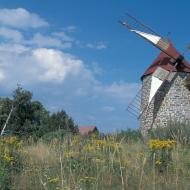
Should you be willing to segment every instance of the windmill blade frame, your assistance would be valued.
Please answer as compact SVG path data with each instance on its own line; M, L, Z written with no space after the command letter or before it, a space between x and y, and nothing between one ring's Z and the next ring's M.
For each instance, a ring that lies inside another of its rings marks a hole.
M161 80L157 80L157 86L155 90L154 88L154 92L149 99L147 106L145 106L145 109L141 111L138 117L138 120L144 112L144 111L148 109L156 94L163 85L168 79L170 77L171 79L171 74L184 59L185 58L181 55L180 55L176 58L169 54L167 51L170 45L170 41L162 37L155 32L149 27L148 27L141 22L136 19L136 18L132 16L127 13L127 16L132 19L136 22L140 24L142 27L148 29L152 33L154 34L150 34L143 32L137 30L128 23L129 22L124 21L120 21L120 22L123 26L127 27L127 29L136 34L150 43L154 46L159 49L169 57L173 60L171 64L173 67L174 68L169 71L166 71L169 73ZM131 102L127 108L128 111L130 107L131 103L132 104ZM155 82L157 77L156 78L155 76Z
M163 52L168 56L174 60L177 58L175 58L171 55L168 53L167 52L167 48L168 48L170 43L169 40L166 39L160 36L155 35L151 34L150 34L143 32L137 30L127 23L127 21L124 21L120 20L119 22L129 30L147 41L157 48Z

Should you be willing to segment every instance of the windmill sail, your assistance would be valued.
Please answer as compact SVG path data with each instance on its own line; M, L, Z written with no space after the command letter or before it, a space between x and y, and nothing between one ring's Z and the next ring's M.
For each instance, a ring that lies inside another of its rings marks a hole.
M167 49L169 48L170 44L170 42L164 38L158 35L153 34L149 33L146 33L135 29L126 22L122 21L120 21L121 24L127 27L130 31L135 33L139 36L143 38L158 48L162 51L166 53L169 57L173 58L172 56L167 54ZM151 30L150 29L149 27L149 30L150 31L153 31Z
M126 22L122 21L119 22L126 27L132 32L133 32L153 45L159 49L169 57L173 59L170 60L172 60L170 64L173 66L173 69L169 70L169 71L159 67L154 71L152 76L151 83L149 98L147 104L144 108L145 109L141 110L140 114L138 118L140 118L140 117L144 111L148 110L151 103L153 101L156 94L166 81L168 81L170 82L173 78L175 74L173 71L173 70L177 68L177 66L181 64L184 58L181 54L177 58L169 52L169 48L171 44L168 40L162 37L158 34L156 33L150 28L146 26L140 22L135 18L127 14L127 16L145 29L146 29L151 33L148 33L137 30L131 26ZM130 106L134 104L132 103L127 107L132 107Z
M162 38L162 37L155 35L147 33L132 29L128 29L132 32L134 32L141 37L145 39L151 43L155 46L162 50L162 51L166 51L168 49L169 45L170 45L168 40Z

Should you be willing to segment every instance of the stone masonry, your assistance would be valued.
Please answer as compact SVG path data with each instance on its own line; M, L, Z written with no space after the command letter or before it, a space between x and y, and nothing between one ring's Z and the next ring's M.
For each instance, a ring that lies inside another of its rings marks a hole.
M141 105L141 110L146 110L142 113L141 118L141 131L144 135L149 129L158 127L163 127L167 126L168 122L175 121L185 122L190 121L190 90L184 85L185 83L186 78L190 76L190 73L180 72L175 72L174 78L173 78L171 82L165 82L156 94L151 103L148 109L145 109L146 106L148 102L150 92L151 84L151 80L152 74L150 75L144 76L142 80Z

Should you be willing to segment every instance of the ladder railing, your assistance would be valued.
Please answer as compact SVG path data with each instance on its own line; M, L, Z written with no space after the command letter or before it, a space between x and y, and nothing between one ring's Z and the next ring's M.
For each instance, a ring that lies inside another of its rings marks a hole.
M139 118L141 111L141 89L140 89L132 100L129 104L126 110L126 111L132 115L136 118L139 119Z

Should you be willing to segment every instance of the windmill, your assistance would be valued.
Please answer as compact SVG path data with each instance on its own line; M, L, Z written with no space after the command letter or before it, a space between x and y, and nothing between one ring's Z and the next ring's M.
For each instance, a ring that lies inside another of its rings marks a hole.
M132 16L127 13L128 20L131 20L143 28L146 32L138 30L127 22L125 21L121 21L119 22L129 30L150 43L161 51L159 55L153 63L145 72L141 78L142 82L142 88L137 94L131 102L126 110L136 117L141 120L141 130L144 134L153 127L156 127L156 125L166 126L169 121L173 119L179 120L184 119L185 121L190 120L190 66L184 58L184 56L177 51L171 42L154 31L149 27L145 25ZM189 89L187 88L189 85Z

